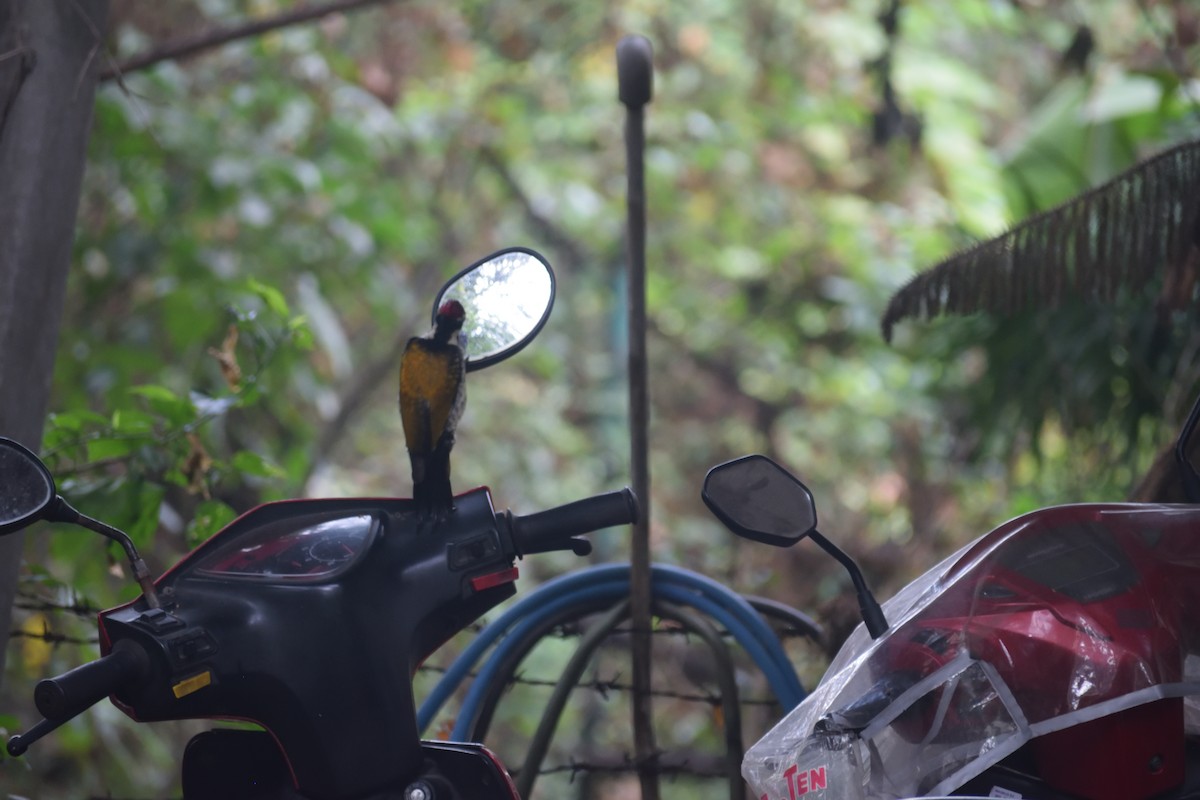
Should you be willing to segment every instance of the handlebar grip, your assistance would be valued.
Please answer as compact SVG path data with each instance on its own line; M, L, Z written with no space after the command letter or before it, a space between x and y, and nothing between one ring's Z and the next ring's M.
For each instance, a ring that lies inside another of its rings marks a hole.
M59 676L42 680L35 686L34 701L39 712L49 721L61 723L75 716L119 689L129 681L145 676L149 669L149 657L144 648L129 639L117 641L110 653L97 660L79 666Z
M522 555L572 548L571 537L609 527L637 522L639 512L636 495L627 488L588 498L534 514L511 517L512 539L518 555Z

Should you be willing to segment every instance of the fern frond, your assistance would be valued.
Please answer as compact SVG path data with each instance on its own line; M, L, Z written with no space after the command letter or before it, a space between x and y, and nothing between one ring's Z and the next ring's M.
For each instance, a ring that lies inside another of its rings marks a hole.
M986 312L1002 315L1056 307L1068 296L1101 303L1111 302L1121 289L1139 289L1161 274L1176 292L1171 303L1191 302L1197 275L1183 273L1200 271L1200 139L1175 146L1059 206L1026 219L1002 235L959 252L913 278L893 295L881 321L884 338L890 342L895 324L908 317L930 319L938 315ZM1185 287L1188 296L1177 295Z

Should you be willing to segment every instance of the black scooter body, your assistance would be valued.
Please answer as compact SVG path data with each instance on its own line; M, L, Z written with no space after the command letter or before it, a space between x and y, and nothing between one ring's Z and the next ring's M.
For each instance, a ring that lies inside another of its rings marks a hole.
M113 698L127 714L140 721L198 718L240 719L260 723L278 743L300 796L316 798L365 797L399 791L421 775L427 760L419 740L410 678L418 665L442 643L514 592L513 548L497 518L486 488L458 496L456 508L439 519L417 517L410 499L350 499L286 501L260 506L234 521L156 582L164 608L148 609L141 601L103 613L99 619L104 653L126 638L135 638L152 657L149 677L118 692Z

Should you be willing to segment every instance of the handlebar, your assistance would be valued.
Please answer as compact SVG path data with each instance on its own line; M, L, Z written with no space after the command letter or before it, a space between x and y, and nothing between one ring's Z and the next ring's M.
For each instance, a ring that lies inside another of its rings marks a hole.
M110 653L97 660L78 666L59 676L41 680L35 688L34 701L37 708L48 720L62 722L72 718L122 687L126 682L143 676L149 669L149 659L145 649L128 639L116 643Z
M522 556L529 554L569 549L583 556L590 551L590 543L573 537L609 527L637 522L639 510L636 496L627 486L626 488L577 501L544 511L522 516L509 516L510 532L517 555Z
M27 731L8 740L7 750L10 756L21 756L35 742L71 718L81 714L132 680L139 680L150 671L150 657L141 645L129 639L121 639L107 655L79 666L54 678L39 681L34 691L34 703L45 718Z
M142 678L150 669L149 656L142 646L130 640L121 640L115 644L110 653L95 661L84 664L54 678L44 679L37 684L34 694L35 705L45 719L25 734L12 737L7 746L8 753L14 757L24 753L32 743L132 681Z

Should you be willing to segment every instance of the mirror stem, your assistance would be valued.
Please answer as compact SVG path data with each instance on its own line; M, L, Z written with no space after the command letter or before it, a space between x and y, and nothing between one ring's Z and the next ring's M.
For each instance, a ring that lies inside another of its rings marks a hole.
M130 537L125 533L101 521L83 514L70 505L61 496L57 496L46 517L47 520L75 524L93 531L120 544L126 554L136 579L150 608L157 608L161 607L147 564L140 556Z
M1200 503L1200 476L1188 458L1187 447L1190 440L1200 418L1200 397L1198 397L1189 414L1176 443L1174 453L1180 473L1180 478L1188 501L1194 503Z
M880 606L867 585L861 570L853 559L815 529L809 533L808 537L843 565L849 574L855 589L862 618L868 632L873 639L878 639L888 630L889 626Z

